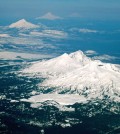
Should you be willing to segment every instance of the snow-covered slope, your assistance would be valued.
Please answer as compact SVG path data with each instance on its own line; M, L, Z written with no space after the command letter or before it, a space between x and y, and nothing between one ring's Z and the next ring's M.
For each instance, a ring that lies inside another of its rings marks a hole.
M20 28L29 29L34 28L38 28L39 26L26 21L25 19L22 19L18 21L14 23L13 22L10 26L9 24L9 28Z
M66 53L65 53L62 55L56 58L51 59L47 61L44 61L33 64L30 68L24 70L24 72L31 73L39 73L37 72L41 73L42 77L44 74L45 78L46 76L48 77L52 75L53 76L65 74L74 70L78 69L78 68L83 66L83 64L85 64L88 60L88 63L90 59L83 54L83 52L79 51L77 51L77 52L69 54L69 55ZM84 61L81 60L84 59Z
M55 58L45 61L35 63L30 67L22 71L25 73L35 74L45 78L47 78L39 85L45 88L54 87L54 90L51 92L64 93L69 93L83 95L89 98L103 97L104 95L113 96L117 96L117 100L120 100L119 98L120 92L120 70L116 65L107 63L101 63L103 62L97 60L93 60L89 58L81 51L80 51L75 52L70 54L66 54L66 53L56 58Z

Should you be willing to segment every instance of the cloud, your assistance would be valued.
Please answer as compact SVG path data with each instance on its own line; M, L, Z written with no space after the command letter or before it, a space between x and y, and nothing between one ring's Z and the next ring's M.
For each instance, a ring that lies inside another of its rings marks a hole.
M32 50L33 52L33 50L48 49L53 49L57 48L53 45L45 42L41 39L35 37L27 36L24 35L22 38L22 36L18 37L14 37L0 38L0 44L4 46L1 48L5 48L9 49L13 48L17 50L18 50L19 47L19 50L24 50L24 49L28 50Z
M49 12L44 15L40 17L35 18L37 19L45 19L50 20L63 19L60 17L55 15L50 12Z
M54 30L44 30L41 32L31 32L30 34L33 36L45 37L54 38L66 38L67 37L67 33L63 32L64 31Z
M91 33L101 33L101 34L105 32L103 31L99 31L94 29L82 28L78 28L75 27L68 29L73 32L79 32L84 34Z
M10 35L8 34L0 34L0 37L5 38L6 37L10 37Z
M117 57L108 55L102 55L100 56L94 56L93 59L96 60L102 60L109 61L119 59Z
M9 37L7 38L0 38L0 43L3 44L19 44L24 45L25 44L34 45L38 45L39 43L39 45L43 44L42 40L33 38L26 37L28 38L24 37Z
M84 33L97 33L99 31L96 30L88 29L82 28L84 29L79 29L79 32Z
M86 55L94 55L98 54L96 51L92 50L88 50L84 52Z
M45 54L47 55L43 54L38 54L24 53L17 52L5 51L0 51L0 59L8 60L12 60L25 59L40 59L47 58L51 58L54 56L50 55Z

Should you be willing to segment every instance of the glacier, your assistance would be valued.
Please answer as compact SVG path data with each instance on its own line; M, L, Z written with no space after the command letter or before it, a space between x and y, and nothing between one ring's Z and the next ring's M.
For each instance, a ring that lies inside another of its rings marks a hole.
M90 99L97 98L103 99L104 97L108 97L116 101L120 101L120 66L118 65L113 64L109 63L104 63L99 60L93 60L93 59L86 56L81 50L68 54L66 53L62 55L55 58L49 59L51 60L46 60L35 62L30 66L25 69L21 72L27 75L31 75L35 77L45 78L42 83L39 84L40 88L42 88L46 91L51 88L50 94L55 94L53 95L62 94L72 94L76 95L83 96L88 100Z

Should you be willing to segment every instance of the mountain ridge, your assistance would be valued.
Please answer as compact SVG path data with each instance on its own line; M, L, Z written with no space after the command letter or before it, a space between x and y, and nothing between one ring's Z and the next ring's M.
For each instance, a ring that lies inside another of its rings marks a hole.
M82 51L78 51L70 54L64 54L55 58L49 60L36 63L35 63L31 66L23 71L24 73L40 75L40 77L42 77L46 78L43 82L38 85L46 89L51 87L55 89L52 92L62 93L65 92L68 94L75 94L84 95L89 98L103 97L103 95L115 96L116 93L118 97L120 93L120 86L119 82L120 78L120 71L118 67L116 65L108 63L104 63L98 60L93 60L85 55ZM117 99L120 101L119 96Z

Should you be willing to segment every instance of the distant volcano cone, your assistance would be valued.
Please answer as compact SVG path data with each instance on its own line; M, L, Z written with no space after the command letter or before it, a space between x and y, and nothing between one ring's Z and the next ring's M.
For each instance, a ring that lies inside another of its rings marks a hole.
M10 25L9 24L9 28L20 28L29 29L34 28L38 28L39 26L26 21L25 19L22 19L18 21Z

